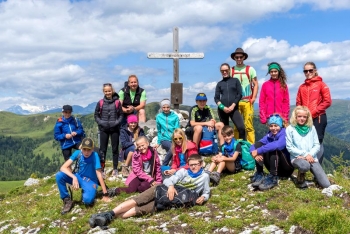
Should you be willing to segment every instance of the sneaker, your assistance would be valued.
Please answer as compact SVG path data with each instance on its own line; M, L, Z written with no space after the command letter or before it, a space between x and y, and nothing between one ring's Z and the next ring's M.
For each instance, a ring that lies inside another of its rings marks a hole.
M88 222L89 222L90 227L93 228L97 226L102 227L100 228L105 229L106 225L113 220L113 217L111 213L109 212L102 212L104 213L94 214L90 217Z
M259 186L258 185L260 191L261 189L262 191L270 189L278 185L278 176L276 176L269 174L269 176L268 174Z
M118 170L116 169L114 169L112 173L112 176L117 177L118 177Z
M260 183L261 185L262 183L265 178L264 173L259 172L261 173L256 172L254 175L252 180L255 181L250 185L253 185L251 186L255 188L259 187Z
M68 198L64 198L63 201L64 204L61 214L65 214L69 212L72 209L73 205L73 201L69 198L71 197L66 197Z
M120 168L122 168L121 172L123 177L126 178L129 176L130 172L129 171L129 167L124 165Z
M210 182L212 182L213 186L218 186L220 182L220 173L216 172L211 172L209 178L210 176Z

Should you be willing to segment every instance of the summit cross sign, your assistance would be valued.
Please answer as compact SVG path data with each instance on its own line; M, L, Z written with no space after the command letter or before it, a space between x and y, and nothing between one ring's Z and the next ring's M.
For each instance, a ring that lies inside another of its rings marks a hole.
M147 57L151 59L173 59L173 82L175 83L171 83L171 103L174 104L174 109L177 110L179 109L179 104L182 104L183 88L183 84L179 82L179 59L200 59L204 58L204 53L179 53L179 30L176 26L173 30L173 52L171 53L148 53Z

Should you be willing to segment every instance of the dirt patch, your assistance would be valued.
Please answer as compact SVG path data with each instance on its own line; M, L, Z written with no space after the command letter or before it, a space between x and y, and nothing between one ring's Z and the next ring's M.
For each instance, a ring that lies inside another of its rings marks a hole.
M293 233L294 234L312 234L314 233L310 231L303 228L299 226L297 227L296 228Z
M287 213L281 210L272 210L268 212L274 217L280 220L286 220L288 216L288 214Z

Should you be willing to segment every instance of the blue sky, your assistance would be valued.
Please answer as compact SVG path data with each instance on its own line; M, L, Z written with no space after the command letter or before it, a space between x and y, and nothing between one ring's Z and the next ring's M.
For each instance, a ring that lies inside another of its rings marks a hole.
M339 99L350 98L350 32L349 27L350 0L272 0L258 1L254 0L236 1L185 0L167 1L131 1L117 0L73 1L56 0L46 1L25 1L9 0L0 2L0 45L0 110L18 104L37 105L56 105L73 104L85 106L100 99L102 95L102 83L111 82L118 91L130 73L139 77L141 87L146 89L149 102L157 101L170 96L170 84L173 78L173 64L171 59L158 60L147 58L147 52L172 52L172 31L174 26L179 26L180 52L204 52L205 58L193 60L186 59L180 60L180 80L184 85L184 104L193 104L196 93L206 92L212 105L216 82L220 80L219 65L224 62L234 65L229 55L238 47L242 47L250 56L245 63L254 67L257 71L260 86L269 78L266 74L266 63L273 61L278 61L287 72L291 99L291 104L295 104L295 96L298 86L304 81L303 64L308 61L314 61L318 67L319 74L330 87L332 97Z

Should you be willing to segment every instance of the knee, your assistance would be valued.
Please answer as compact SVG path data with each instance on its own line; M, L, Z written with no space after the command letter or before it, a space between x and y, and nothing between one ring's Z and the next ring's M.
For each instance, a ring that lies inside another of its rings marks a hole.
M56 176L56 180L57 182L62 180L65 176L66 174L60 171L58 173L57 171L55 178Z
M221 130L224 126L225 125L221 122L217 122L215 125L215 127L216 129Z
M193 128L195 133L198 133L202 132L202 128L203 130L202 126L196 125L198 126L196 126Z
M141 109L138 111L139 115L144 116L145 114L145 109Z
M88 205L92 205L94 202L95 198L95 194L91 193L85 193L84 192L83 197L82 199L84 204Z

